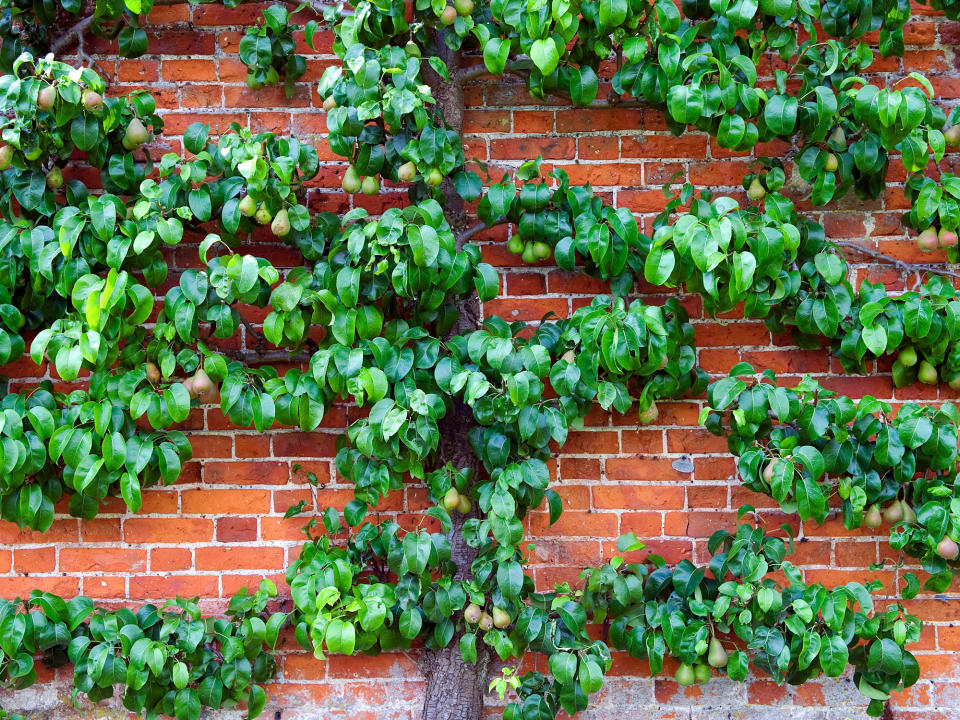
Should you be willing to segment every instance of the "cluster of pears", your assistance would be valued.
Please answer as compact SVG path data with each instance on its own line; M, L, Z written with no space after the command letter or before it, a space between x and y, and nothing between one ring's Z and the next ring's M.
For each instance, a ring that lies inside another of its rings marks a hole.
M867 527L873 529L878 527L885 521L891 525L902 523L909 525L916 524L917 516L910 504L904 500L897 498L881 512L878 504L872 504L864 515L863 524ZM957 560L960 555L960 546L947 535L936 546L936 553L942 558L949 561Z
M183 381L183 384L191 398L196 398L209 393L215 389L215 385L209 376L201 367ZM147 362L145 366L146 377L150 383L155 385L161 381L162 377L161 371L155 363L151 362Z
M465 17L472 14L474 7L474 0L454 0L452 5L447 5L442 12L440 16L440 23L444 26L450 26L455 22L458 16Z
M281 208L274 217L271 213L265 201L258 204L251 195L245 195L239 202L238 209L244 216L251 217L260 225L270 224L271 231L278 237L285 237L290 233L291 227L287 208Z
M917 243L922 252L930 252L936 249L943 249L956 246L958 243L958 234L955 232L942 227L938 231L935 227L931 226L922 231L918 236Z
M470 498L465 494L461 494L455 487L451 487L445 494L443 498L443 507L449 512L456 510L462 514L466 514L470 512L472 505Z
M895 370L899 368L906 368L917 366L917 376L919 381L925 384L933 385L937 384L939 377L937 369L934 365L925 359L920 360L914 346L906 346L898 355L895 361ZM952 390L960 390L960 373L955 373L951 378L945 378Z
M538 240L525 240L518 235L514 235L507 241L507 247L509 251L515 254L520 255L523 262L532 264L548 258L551 254L552 250L549 244Z
M930 252L936 249L940 249L957 246L958 242L958 233L944 228L937 229L931 226L918 234L917 243L922 252ZM952 148L960 147L960 125L954 125L943 132L945 143Z
M366 195L376 195L380 190L380 182L377 176L363 176L354 165L350 165L344 173L341 186L344 191L350 194L361 192ZM397 170L397 177L400 182L405 183L413 182L417 176L417 167L413 161L406 161ZM432 188L440 185L443 179L443 173L437 168L431 168L423 177L424 183Z
M482 607L471 602L464 610L464 618L467 623L471 625L477 625L484 630L489 630L495 627L502 630L511 624L512 620L508 612L501 608L496 606L493 607L490 614L485 611Z
M708 646L707 661L709 665L699 662L693 665L682 663L676 672L675 677L680 686L689 686L695 684L704 684L710 680L710 667L719 669L727 666L728 656L722 644L716 637L712 637Z

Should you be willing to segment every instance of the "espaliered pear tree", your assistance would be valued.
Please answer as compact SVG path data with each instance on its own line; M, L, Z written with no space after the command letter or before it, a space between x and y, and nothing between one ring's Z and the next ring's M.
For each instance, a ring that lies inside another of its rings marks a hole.
M107 495L118 495L136 513L144 486L175 481L191 445L175 427L197 403L216 402L235 426L316 428L334 402L354 402L369 411L338 438L336 468L355 488L353 501L320 513L325 531L310 539L287 574L294 610L268 616L269 585L234 601L229 621L201 620L190 603L179 605L192 620L160 619L155 608L106 617L85 600L39 595L0 607L0 680L15 688L32 683L34 654L74 663L75 686L96 701L123 684L126 707L195 720L203 708L247 702L252 716L262 709L279 630L287 623L316 656L417 647L427 682L423 720L479 719L492 656L514 663L530 651L546 654L549 673L505 674L494 686L516 691L503 716L538 720L584 709L611 666L610 646L648 660L654 673L672 656L682 685L706 681L713 670L743 681L750 666L782 683L843 674L849 665L872 713L879 715L889 694L918 680L918 664L905 645L919 638L920 623L897 603L874 606L875 582L833 588L807 584L786 557L793 543L745 524L711 538L709 566L617 559L585 571L578 587L537 588L525 570L524 519L544 507L553 522L563 510L546 462L594 405L654 422L658 399L701 394L708 380L696 366L692 327L676 298L657 308L627 298L639 279L700 294L711 315L736 307L810 345L826 338L849 371L896 352L895 383L960 381L960 303L948 281L934 276L915 292L891 298L881 286L850 287L841 249L783 193L788 171L779 160L759 157L743 181L748 204L683 185L646 236L628 210L612 207L559 171L542 178L537 160L509 169L468 165L461 142L465 84L484 74L520 76L536 98L564 95L576 106L646 104L663 110L674 133L693 127L736 151L776 138L794 142L793 168L818 206L847 195L875 198L885 187L890 153L899 153L908 172L905 224L920 231L920 246L957 259L960 181L948 173L926 178L925 167L960 140L922 75L888 88L861 78L875 53L861 38L877 30L881 55L902 54L907 3L710 2L544 1L364 2L324 10L341 63L319 82L332 150L347 161L342 189L376 195L384 182L405 184L410 202L374 218L358 208L342 216L307 211L303 184L318 172L317 152L297 139L234 129L215 139L198 123L185 131L186 158L166 154L155 167L142 145L164 128L148 93L111 98L97 74L55 60L89 31L118 38L120 53L134 57L147 49L139 19L150 3L62 5L77 22L51 36L51 10L11 3L3 33L0 147L0 360L49 361L65 382L91 372L87 388L61 394L48 384L2 398L2 517L23 527L47 530L62 496L75 516L93 518ZM895 467L908 455L937 479L908 491L924 508L905 524L903 548L933 563L941 584L956 564L956 455L925 443L956 436L956 410L911 409L926 438L896 426L901 445L875 443L876 464L775 426L803 418L813 386L781 392L731 378L710 387L707 428L729 435L747 481L805 516L821 520L831 488L819 479L827 468L838 474L848 525L856 526L866 505L905 499ZM534 327L483 314L481 303L497 296L500 278L470 239L500 223L513 228L509 246L525 263L546 260L608 281L611 290L566 318L546 318ZM285 6L273 6L239 44L251 88L282 81L292 93L303 66L291 52L292 20ZM435 504L415 528L367 518L382 499L411 481L425 483ZM864 449L878 404L833 401L821 420L840 447L853 430ZM303 254L304 264L285 273L244 250L243 240L263 225ZM163 249L197 239L201 269L184 271L156 309L155 290L168 278ZM94 193L62 171L79 156L100 172L104 193ZM758 84L758 64L770 55L783 62L768 84ZM249 304L268 310L260 330L242 316ZM237 353L225 341L240 332L254 347ZM292 358L303 364L281 374L268 363ZM222 635L217 654L200 645L211 631ZM625 553L643 547L628 536L617 545ZM591 622L606 628L601 640L587 634ZM303 28L312 45L320 20Z

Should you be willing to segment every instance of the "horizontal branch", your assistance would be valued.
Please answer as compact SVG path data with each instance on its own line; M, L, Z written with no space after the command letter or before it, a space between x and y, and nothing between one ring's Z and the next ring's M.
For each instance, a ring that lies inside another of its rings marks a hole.
M868 256L894 266L906 273L931 273L960 279L960 273L950 268L954 267L947 263L912 263L893 257L851 241L833 241L837 246L849 248Z

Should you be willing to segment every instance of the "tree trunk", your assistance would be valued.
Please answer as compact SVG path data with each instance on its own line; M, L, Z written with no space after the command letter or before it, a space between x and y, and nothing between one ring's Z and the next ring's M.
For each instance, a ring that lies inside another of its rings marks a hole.
M459 636L455 636L449 644L439 651L424 651L421 668L426 680L426 689L421 720L481 720L484 712L484 697L491 654L482 642L477 642L477 663L471 664L463 661L459 646ZM484 470L469 445L468 434L474 423L471 409L459 401L455 401L439 424L438 467L450 463L457 468L472 467L477 478ZM434 35L438 56L448 65L452 79L448 83L434 73L427 63L423 63L426 78L449 127L458 134L462 134L464 104L462 88L458 79L459 56L449 50L443 41L443 31ZM452 558L457 567L457 579L469 579L476 551L464 542L462 529L466 516L453 512L450 538ZM467 228L468 220L463 201L455 191L449 178L445 178L441 187L444 198L444 214L455 234ZM459 334L477 329L480 322L480 308L477 296L473 293L458 303L458 319L450 334ZM475 506L469 515L476 516L477 510Z
M478 661L475 665L463 663L456 638L447 647L437 651L427 651L422 665L426 678L426 691L423 709L422 720L482 720L484 706L484 692L486 688L490 653L482 652L478 642Z

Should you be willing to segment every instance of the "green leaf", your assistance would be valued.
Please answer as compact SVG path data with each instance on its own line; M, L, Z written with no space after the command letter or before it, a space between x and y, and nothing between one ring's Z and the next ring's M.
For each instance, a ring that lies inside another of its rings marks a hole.
M832 635L826 640L820 652L819 659L820 665L825 675L829 677L839 677L845 670L848 662L849 652L847 645L840 636Z
M181 689L176 695L174 706L176 720L198 720L200 716L201 706L199 698L196 691L192 689Z
M540 39L533 42L530 52L530 57L539 70L545 75L549 75L556 69L560 59L560 55L556 44L552 38Z

